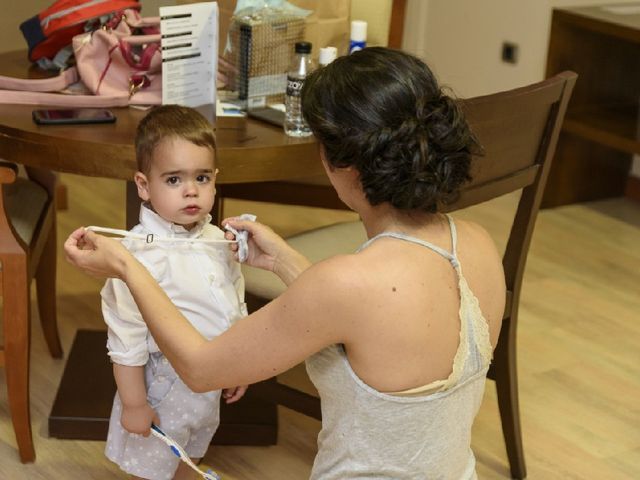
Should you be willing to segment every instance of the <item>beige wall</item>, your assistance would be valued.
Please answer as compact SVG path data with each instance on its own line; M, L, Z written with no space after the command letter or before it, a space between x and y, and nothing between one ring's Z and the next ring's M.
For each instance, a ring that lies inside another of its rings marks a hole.
M12 2L3 0L4 10L0 16L0 52L22 49L26 48L26 43L19 29L19 24L38 13L42 9L48 6L51 2L48 0L23 0ZM11 7L7 6L11 3Z
M404 47L428 62L443 83L449 84L459 96L473 96L507 89L541 80L545 73L546 57L552 9L556 7L631 3L638 0L517 0L408 0ZM516 65L501 62L501 49L504 40L519 44L519 59Z

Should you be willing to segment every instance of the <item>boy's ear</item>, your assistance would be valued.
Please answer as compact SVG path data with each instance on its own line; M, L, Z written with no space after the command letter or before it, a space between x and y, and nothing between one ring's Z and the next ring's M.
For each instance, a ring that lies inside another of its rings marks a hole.
M146 175L139 171L134 174L134 180L136 184L138 194L141 200L145 201L149 201L150 196L149 191L148 181Z

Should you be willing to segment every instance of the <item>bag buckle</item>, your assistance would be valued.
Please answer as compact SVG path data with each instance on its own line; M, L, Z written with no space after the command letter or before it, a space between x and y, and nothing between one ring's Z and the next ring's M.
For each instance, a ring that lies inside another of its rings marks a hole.
M132 75L129 80L129 99L136 93L143 88L148 87L151 83L149 79L146 75Z

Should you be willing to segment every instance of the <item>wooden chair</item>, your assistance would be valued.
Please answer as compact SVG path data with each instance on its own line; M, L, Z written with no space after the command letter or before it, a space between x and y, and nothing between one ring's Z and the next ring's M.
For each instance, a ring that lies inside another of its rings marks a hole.
M502 425L511 472L514 478L525 478L526 474L519 413L516 360L516 330L520 291L529 247L539 207L565 112L577 75L572 72L564 72L548 80L518 89L466 100L461 103L472 128L484 149L484 155L473 159L472 168L473 179L464 189L458 201L448 211L469 207L518 190L522 191L510 232L503 260L507 289L507 299L502 328L488 377L495 380ZM325 227L289 238L291 244L314 261L341 253L353 252L367 239L361 222L350 222ZM276 382L261 385L261 394L277 403L315 418L320 418L319 398ZM245 267L246 296L250 311L257 309L284 291L284 286L273 274Z
M2 314L4 346L0 353L0 365L5 367L9 405L21 462L32 462L35 458L30 419L29 390L30 313L30 286L32 278L36 279L37 295L40 318L46 341L51 355L56 358L62 358L62 350L58 334L56 318L56 259L55 176L50 172L32 169L28 169L29 179L18 177L16 165L0 161L0 278L3 309Z

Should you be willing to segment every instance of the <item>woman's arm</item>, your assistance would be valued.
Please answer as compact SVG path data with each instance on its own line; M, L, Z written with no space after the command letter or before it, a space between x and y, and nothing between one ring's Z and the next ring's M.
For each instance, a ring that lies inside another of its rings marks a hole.
M156 342L186 384L194 391L200 392L254 383L281 373L299 363L325 346L344 341L343 317L350 301L348 297L349 287L341 284L338 266L332 261L316 265L300 276L285 293L258 311L240 320L221 335L209 341L205 340L185 319L151 277L143 266L132 259L126 262L123 276Z
M207 342L180 313L144 267L136 260L118 242L82 229L76 230L65 243L65 251L70 262L94 276L118 277L126 282L149 328L160 348L186 383L195 391L204 391L252 383L272 376L286 370L327 345L341 341L341 305L349 303L343 298L352 286L341 285L340 267L331 261L317 265L300 275L310 263L266 227L253 224L246 226L260 250L253 249L251 263L258 266L263 265L279 273L286 283L292 283L291 288L276 300L248 317L244 318L222 335ZM246 227L237 222L233 226Z

